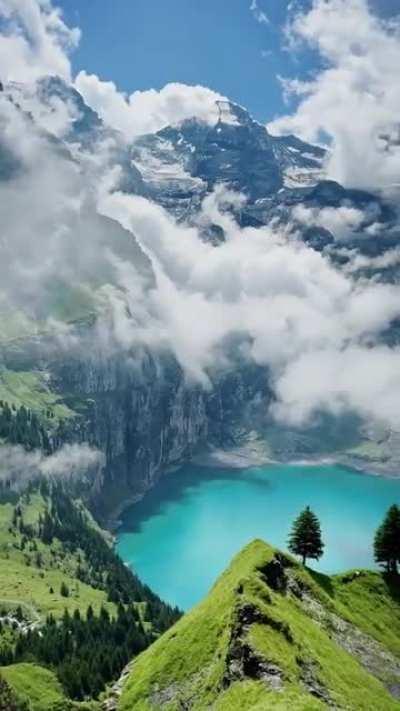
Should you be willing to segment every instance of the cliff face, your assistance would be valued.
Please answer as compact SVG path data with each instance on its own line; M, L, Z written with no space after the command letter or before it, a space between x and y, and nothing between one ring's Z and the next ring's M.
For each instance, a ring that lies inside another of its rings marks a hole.
M106 463L102 479L95 484L94 506L100 515L115 514L125 505L151 488L168 468L189 459L197 449L206 444L222 445L235 443L240 437L244 417L248 416L253 402L268 397L266 371L256 367L240 368L214 380L209 390L187 381L183 372L174 360L165 357L157 359L148 355L139 358L115 356L82 355L57 361L52 366L52 379L54 387L79 415L78 419L65 430L65 438L69 440L87 440L105 453Z

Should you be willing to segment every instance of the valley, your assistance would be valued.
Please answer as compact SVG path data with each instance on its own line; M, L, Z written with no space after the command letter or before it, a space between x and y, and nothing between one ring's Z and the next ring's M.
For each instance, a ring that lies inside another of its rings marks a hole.
M400 708L400 152L399 113L400 21L381 0L324 0L238 3L172 2L149 2L79 3L75 0L0 0L0 711L394 711ZM82 21L94 38L79 49ZM271 93L260 102L261 89L267 78ZM202 84L217 86L227 70L221 93ZM107 80L96 74L99 61Z

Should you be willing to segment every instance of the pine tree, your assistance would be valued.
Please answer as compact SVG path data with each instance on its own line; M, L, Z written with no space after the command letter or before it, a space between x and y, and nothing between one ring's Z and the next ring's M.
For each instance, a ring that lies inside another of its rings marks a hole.
M69 589L65 582L63 581L61 584L60 590L60 594L64 597L69 597Z
M318 518L311 510L308 505L294 521L289 538L289 549L293 554L301 556L303 565L305 565L307 558L318 559L323 555L324 544L322 540L320 524Z
M387 512L383 522L376 532L374 542L374 556L376 562L385 564L388 572L397 573L397 564L400 563L400 508L396 505L392 505Z

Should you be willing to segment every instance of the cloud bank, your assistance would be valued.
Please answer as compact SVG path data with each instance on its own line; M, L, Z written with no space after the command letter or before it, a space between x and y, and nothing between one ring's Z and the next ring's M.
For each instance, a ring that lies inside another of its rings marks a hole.
M142 305L140 321L131 318L138 303L138 293L130 294L129 279L121 281L129 308L114 307L113 313L115 334L125 347L140 340L153 348L172 351L190 377L208 387L210 372L233 365L230 345L235 342L234 357L266 367L278 397L273 412L279 420L298 425L308 425L315 414L323 410L337 413L354 410L363 416L388 422L395 428L400 425L398 412L393 404L400 395L399 349L382 346L381 334L400 313L400 289L398 285L384 284L353 277L338 270L327 257L307 247L295 234L270 227L242 229L217 206L224 198L220 188L218 195L206 199L198 222L202 224L209 219L224 226L227 241L216 247L201 241L198 226L179 225L160 207L142 198L114 193L103 200L101 209L133 232L153 262L157 283Z
M282 83L287 96L297 103L296 111L271 122L268 127L274 133L294 133L309 141L330 141L332 149L327 167L329 176L347 186L397 191L400 185L400 85L398 79L398 68L400 64L400 19L384 20L373 14L366 0L313 0L310 10L296 10L287 27L287 35L290 51L296 54L305 45L319 56L321 68L310 80L284 78Z
M400 429L396 402L400 400L399 349L384 344L382 334L400 314L400 286L367 279L357 271L367 264L355 258L347 270L341 270L323 253L318 253L302 242L296 225L329 227L336 239L345 241L370 216L355 208L297 208L290 226L238 227L226 206L243 204L245 198L220 185L207 196L196 219L189 224L177 222L160 207L143 197L127 194L118 189L118 171L105 144L81 150L51 140L10 102L0 96L1 146L13 156L14 167L0 186L1 251L5 258L0 261L0 303L20 308L35 318L48 319L52 302L83 303L100 314L98 331L100 342L129 355L138 346L174 355L190 380L210 388L215 374L239 364L256 363L263 366L277 397L272 411L278 420L306 427L321 410L339 414L350 410ZM288 36L313 44L326 60L326 66L311 83L287 85L300 99L296 113L273 124L276 129L295 130L312 139L324 132L334 141L329 173L349 184L363 185L372 175L380 188L393 183L397 158L396 146L376 144L369 139L394 119L398 95L391 62L396 60L399 42L397 27L374 18L362 0L316 0L309 12L295 15ZM215 122L215 93L208 89L171 84L161 90L122 95L113 84L81 71L74 83L89 104L129 141L138 135L195 115L205 121ZM15 56L15 70L22 81L32 82L51 70L70 78L68 52L80 34L66 28L59 11L48 2L0 0L0 10L7 21L5 35L0 38L0 50L5 58ZM227 240L216 247L201 238L205 226L213 224L222 227ZM144 253L151 262L154 277L150 285L137 266ZM379 95L376 69L391 71L388 87L384 77ZM394 249L385 261L396 265L399 253ZM60 138L65 133L62 119L53 132ZM64 471L59 460L48 463L57 471ZM31 465L36 469L45 466L39 459ZM144 251L134 248L134 234ZM60 329L68 346L69 336Z
M75 79L75 86L90 107L97 111L106 124L120 131L128 140L132 140L139 135L158 131L168 125L175 124L195 116L199 119L211 124L218 120L218 110L215 103L218 99L224 99L221 95L203 86L190 86L178 83L170 83L160 90L137 91L128 96L120 92L112 81L101 81L98 76L81 71Z
M71 68L67 53L77 46L80 39L80 30L76 28L69 28L64 22L60 9L53 6L50 0L0 0L0 17L3 21L2 29L0 37L0 79L7 81L31 82L45 75L57 74L67 80L71 79Z

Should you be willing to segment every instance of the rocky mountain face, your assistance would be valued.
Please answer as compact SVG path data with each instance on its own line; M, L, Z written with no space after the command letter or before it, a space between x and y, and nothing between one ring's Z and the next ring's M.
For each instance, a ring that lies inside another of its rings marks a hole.
M285 187L300 187L313 185L323 177L323 162L326 150L307 144L292 136L282 138L270 136L264 126L253 120L246 110L229 102L218 102L219 119L214 126L194 119L186 120L177 126L169 126L154 134L141 137L134 142L130 152L131 160L141 173L149 196L181 219L188 219L200 206L202 199L217 185L222 185L245 195L250 207L277 194Z
M250 420L256 398L267 398L267 384L262 369L243 368L217 379L210 390L188 383L182 371L172 358L156 359L149 354L138 356L133 363L118 357L106 358L94 354L56 364L53 370L58 388L70 397L84 400L88 404L80 437L103 450L106 456L106 465L99 488L102 495L94 497L94 505L100 515L118 512L130 500L135 500L155 484L164 471L189 459L202 447L207 445L230 446L242 435L245 412Z
M200 211L202 200L218 185L242 194L246 200L242 204L229 206L240 226L259 226L273 223L299 230L303 240L319 251L329 248L332 254L340 253L341 262L345 263L348 257L343 252L343 238L347 251L356 250L362 254L375 255L382 254L398 243L397 215L394 209L380 197L360 190L348 189L333 181L326 179L325 164L329 157L327 150L319 146L308 144L294 136L273 136L244 109L230 102L219 102L219 121L213 126L195 119L184 121L177 126L169 126L156 133L141 137L134 142L130 150L131 162L142 175L145 194L168 210L179 220L190 221ZM358 216L349 235L319 214L326 209L354 211ZM219 228L212 225L204 233L204 238L217 243L225 237ZM383 239L371 240L372 229L385 234Z
M96 483L95 504L102 515L113 512L151 487L168 467L185 460L206 443L220 446L235 444L258 421L258 406L272 399L265 370L240 363L227 373L212 373L210 389L188 382L179 364L169 355L154 354L149 350L122 352L106 351L96 328L96 304L88 294L113 284L114 274L106 254L111 247L121 264L134 266L136 278L151 288L155 278L152 265L133 236L115 222L97 214L89 201L69 228L71 236L63 263L70 263L70 271L51 284L37 307L41 317L51 301L51 316L68 323L68 338L48 339L38 328L35 337L1 338L1 372L36 372L43 385L69 406L73 416L63 428L64 440L86 440L105 452L106 464L102 477ZM204 198L219 185L242 194L246 200L228 207L240 226L269 224L271 220L295 231L314 249L328 252L337 263L345 266L353 252L372 257L386 255L398 242L395 211L378 196L346 188L324 178L325 149L305 143L294 136L273 137L242 108L229 102L218 102L219 119L213 126L194 118L141 137L127 147L116 132L106 127L76 91L55 77L40 81L33 94L19 85L2 86L0 100L10 102L41 130L84 175L86 157L101 140L112 139L111 159L120 170L120 189L128 193L143 195L160 204L179 221L194 221ZM21 169L18 157L0 136L0 181L12 181ZM357 217L344 245L340 229L329 223L330 211L350 210ZM60 103L72 106L69 123L62 140L52 137L52 121ZM204 231L203 238L217 244L225 238L221 227L211 224ZM379 277L393 281L399 278L389 258L387 267L380 266ZM0 244L0 257L10 263L11 245L4 236ZM84 249L90 233L93 249ZM367 238L374 233L381 235L379 240ZM38 115L38 96L43 113ZM70 310L72 302L80 307ZM79 279L79 290L73 285Z
M57 431L50 437L52 448L56 449L66 443L85 442L105 453L105 466L97 471L93 486L91 504L99 516L111 520L131 501L141 497L171 467L186 461L205 446L230 447L240 441L246 430L259 421L261 404L271 399L264 368L244 366L223 374L216 373L210 389L188 382L181 368L171 356L155 356L148 352L131 352L127 355L113 354L97 346L98 340L94 325L82 324L79 345L74 351L63 351L53 339L41 337L29 342L25 339L3 346L1 352L0 371L24 374L31 371L41 375L41 386L50 389L57 399L69 408L71 416L61 422Z

